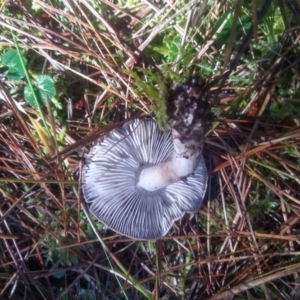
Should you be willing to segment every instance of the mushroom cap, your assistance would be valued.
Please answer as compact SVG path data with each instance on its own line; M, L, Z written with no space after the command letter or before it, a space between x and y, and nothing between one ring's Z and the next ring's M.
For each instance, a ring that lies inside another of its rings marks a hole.
M168 232L176 220L181 219L186 212L194 212L198 210L203 200L207 184L207 172L203 157L193 175L188 177L186 181L176 182L156 191L148 191L138 186L139 174L143 168L171 160L173 153L173 145L171 133L165 133L159 129L157 123L150 119L143 120L135 119L124 124L122 128L114 129L105 136L100 138L91 149L83 169L82 179L83 185L83 194L86 202L90 203L90 209L99 220L115 231L130 238L149 240L161 238Z

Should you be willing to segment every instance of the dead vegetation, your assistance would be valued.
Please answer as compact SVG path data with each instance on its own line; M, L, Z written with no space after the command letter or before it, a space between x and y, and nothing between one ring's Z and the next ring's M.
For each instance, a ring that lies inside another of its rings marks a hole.
M300 299L299 283L300 253L299 242L300 194L299 185L299 77L299 6L294 0L265 1L262 6L255 0L249 2L195 1L94 1L36 1L32 3L24 1L5 1L0 8L0 55L17 46L28 61L27 68L33 81L35 74L50 74L54 79L60 109L49 99L43 109L32 108L24 99L25 79L14 81L7 79L5 66L1 65L0 150L0 299ZM184 80L189 74L199 74L209 80L214 91L215 118L207 138L204 154L210 176L206 202L197 214L187 215L161 240L152 242L134 241L111 232L90 215L81 194L80 181L82 164L91 142L129 118L147 116L157 117L152 92L158 89L161 76ZM130 69L149 85L148 93L133 80Z

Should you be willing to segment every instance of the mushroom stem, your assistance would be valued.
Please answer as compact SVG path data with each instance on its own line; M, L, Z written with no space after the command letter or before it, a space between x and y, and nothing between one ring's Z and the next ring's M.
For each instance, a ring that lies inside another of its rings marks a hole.
M144 168L141 172L139 179L138 185L143 188L149 191L155 191L181 180L186 180L188 176L192 175L195 170L198 166L201 159L203 141L199 143L198 141L189 141L189 140L184 143L181 142L179 138L176 138L176 130L172 129L174 152L172 159L166 162L156 165Z
M193 77L185 83L181 84L176 84L171 91L169 98L171 111L172 125L172 133L174 152L172 159L155 166L146 167L141 171L138 183L138 186L149 191L155 191L181 180L188 181L188 176L192 175L198 166L202 156L202 152L205 134L207 130L210 120L210 106L207 99L206 89L200 78Z

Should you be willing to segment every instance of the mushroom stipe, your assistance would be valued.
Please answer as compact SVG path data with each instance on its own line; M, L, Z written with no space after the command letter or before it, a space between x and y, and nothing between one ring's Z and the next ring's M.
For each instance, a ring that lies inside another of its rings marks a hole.
M207 99L207 94L202 80L193 77L185 83L177 84L170 90L170 95L172 118L172 130L167 133L160 130L156 122L151 119L140 120L136 119L125 123L122 128L117 128L99 139L91 149L83 169L83 194L85 199L90 205L90 209L96 217L114 231L131 238L147 240L157 239L166 235L176 220L181 219L186 212L196 212L202 203L205 194L207 183L207 171L202 155L204 136L209 125L210 108Z

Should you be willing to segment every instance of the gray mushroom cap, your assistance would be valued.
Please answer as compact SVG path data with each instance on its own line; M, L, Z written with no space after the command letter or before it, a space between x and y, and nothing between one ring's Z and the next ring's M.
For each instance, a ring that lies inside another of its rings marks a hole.
M171 133L165 133L159 129L157 123L150 119L143 120L135 119L124 124L122 128L115 129L97 141L90 151L85 164L82 177L83 185L83 194L86 202L90 203L90 209L99 220L115 231L130 238L149 240L161 238L168 232L176 220L181 219L186 212L194 212L198 210L204 198L207 182L207 170L202 157L198 166L193 175L188 177L186 181L178 181L156 191L148 191L138 186L139 174L143 168L162 163L171 159L173 154L173 145Z

